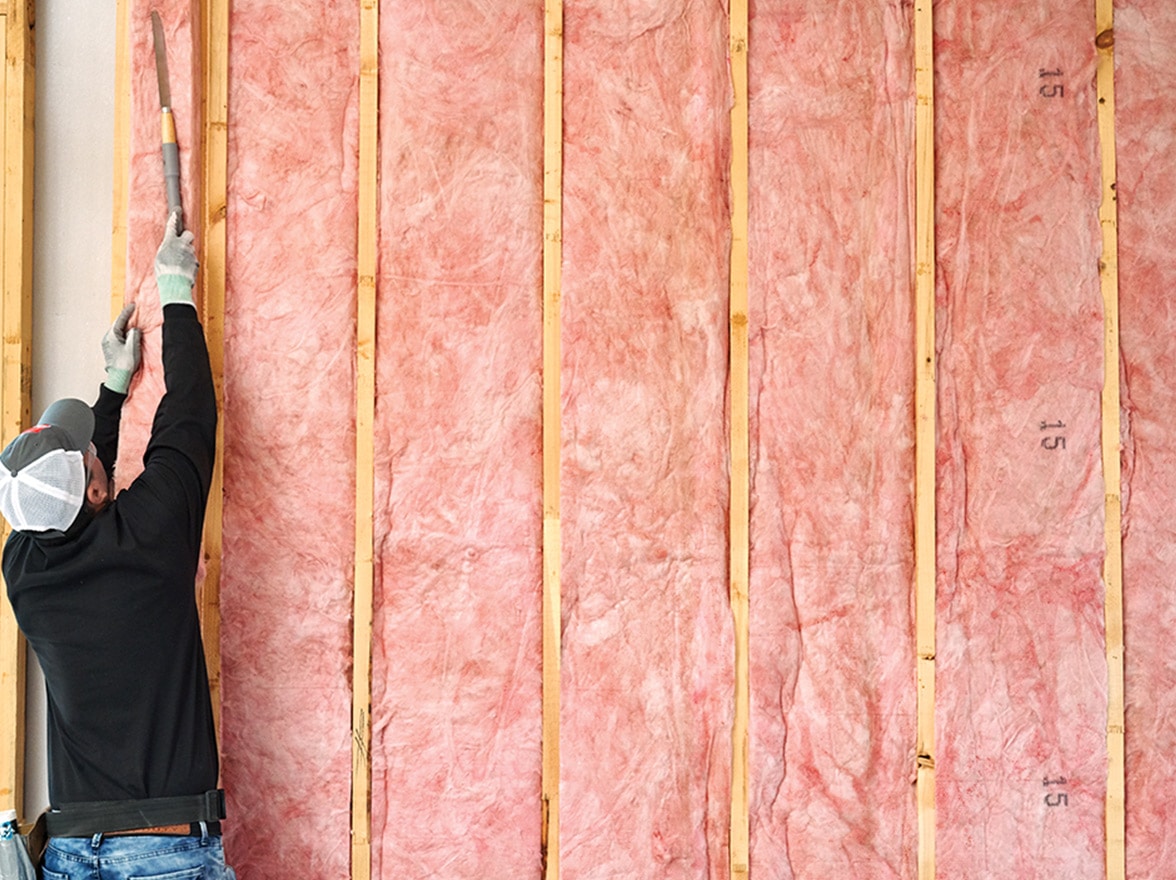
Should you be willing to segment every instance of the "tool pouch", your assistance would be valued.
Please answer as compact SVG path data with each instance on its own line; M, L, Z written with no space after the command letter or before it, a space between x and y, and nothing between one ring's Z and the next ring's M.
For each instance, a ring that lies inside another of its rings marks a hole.
M41 877L41 866L48 841L48 835L46 829L46 819L47 811L42 812L25 836L30 859L37 872L37 876Z

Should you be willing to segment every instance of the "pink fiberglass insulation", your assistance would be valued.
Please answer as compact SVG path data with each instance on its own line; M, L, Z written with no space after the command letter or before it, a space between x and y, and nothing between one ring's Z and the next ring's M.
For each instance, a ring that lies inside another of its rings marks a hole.
M727 307L729 262L727 9L720 1L565 3L563 301L561 869L566 880L726 878L733 680L727 561ZM466 2L382 9L376 462L376 608L373 678L373 876L540 877L542 165L543 22L541 5ZM979 1L936 8L939 421L938 503L937 864L944 878L1102 877L1106 712L1099 392L1103 374L1092 12L1055 0ZM788 1L751 6L750 145L752 873L769 878L906 878L915 871L913 567L913 46L910 3ZM358 39L357 4L235 0L231 20L222 613L222 743L229 856L243 879L349 876L350 835ZM1173 776L1171 602L1173 471L1170 241L1175 233L1170 77L1176 57L1176 16L1159 0L1123 0L1117 13L1123 373L1129 877L1160 877L1172 860L1164 783ZM190 0L132 7L132 101L128 297L139 302L145 362L126 410L118 482L134 478L161 388L159 309L150 267L165 215L149 10L164 20L190 225L198 226L199 73Z
M750 282L752 459L751 643L752 873L773 878L912 877L915 827L910 781L914 735L912 580L913 359L911 240L912 39L909 4L794 1L752 5L750 91Z
M127 187L128 202L125 300L137 303L132 323L143 331L142 366L134 380L123 414L116 475L118 488L126 487L142 470L142 460L156 406L164 390L160 351L162 314L154 278L153 262L168 216L162 164L160 100L153 47L151 13L158 10L163 26L168 58L174 121L180 146L182 197L185 205L194 206L199 152L194 147L200 137L199 90L194 87L195 74L190 0L170 0L150 3L137 1L128 3L130 68L130 149L131 157Z
M347 877L349 872L352 564L354 552L354 402L358 20L352 3L234 1L230 31L229 227L225 359L225 493L222 595L223 777L230 796L226 847L242 878Z
M542 152L543 23L541 4L498 3L403 4L381 10L381 169L376 458L376 610L373 682L373 877L540 878L541 532Z
M563 442L563 646L561 728L561 870L565 879L725 877L733 652L727 602L725 420L729 125L725 8L720 2L647 2L566 4L564 9Z
M1002 878L1050 877L1101 878L1104 872L1106 678L1102 581L1104 507L1100 436L1103 322L1099 282L1099 173L1091 8L1050 0L1017 4L983 1L937 9L936 54L939 419L938 481L937 868L940 876Z
M1176 112L1176 99L1172 92L1172 72L1176 67L1176 8L1162 0L1138 0L1118 4L1115 12L1120 308L1124 455L1123 492L1126 691L1127 876L1133 880L1176 877L1170 789L1176 770L1176 651L1176 603L1171 574L1176 563L1176 449L1172 416L1176 411L1176 357L1173 244L1176 240L1176 145L1171 122Z

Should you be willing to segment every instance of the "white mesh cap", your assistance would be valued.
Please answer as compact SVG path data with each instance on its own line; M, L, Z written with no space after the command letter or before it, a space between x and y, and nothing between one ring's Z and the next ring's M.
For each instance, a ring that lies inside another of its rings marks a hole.
M84 402L73 399L63 399L52 404L45 412L39 424L19 435L0 454L0 511L15 530L35 532L64 531L72 524L83 506L87 481L83 451L88 448L94 427L93 412Z
M22 531L65 531L73 522L82 507L86 486L86 476L82 453L73 450L57 449L46 453L14 474L6 469L0 470L0 510L14 529Z

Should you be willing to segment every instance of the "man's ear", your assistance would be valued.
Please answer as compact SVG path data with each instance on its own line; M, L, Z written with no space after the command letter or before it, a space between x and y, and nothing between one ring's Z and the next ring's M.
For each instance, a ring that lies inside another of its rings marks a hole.
M104 492L91 477L86 489L86 501L93 507L100 505L104 499Z

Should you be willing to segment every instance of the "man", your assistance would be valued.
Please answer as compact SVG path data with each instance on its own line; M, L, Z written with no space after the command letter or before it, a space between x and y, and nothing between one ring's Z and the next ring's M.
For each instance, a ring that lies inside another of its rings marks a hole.
M127 328L135 306L125 308L102 341L107 375L92 409L76 399L59 400L48 407L38 424L16 437L0 455L0 510L14 529L3 552L3 573L16 619L44 670L47 694L50 809L45 822L50 839L44 862L45 878L182 876L221 879L235 876L224 864L219 821L223 816L223 793L217 791L218 761L211 704L194 596L205 508L215 456L216 405L206 345L192 297L197 264L191 231L177 236L178 215L172 214L156 257L155 274L163 313L162 352L166 391L157 408L141 475L115 498L110 477L116 456L121 408L139 362L139 330Z

